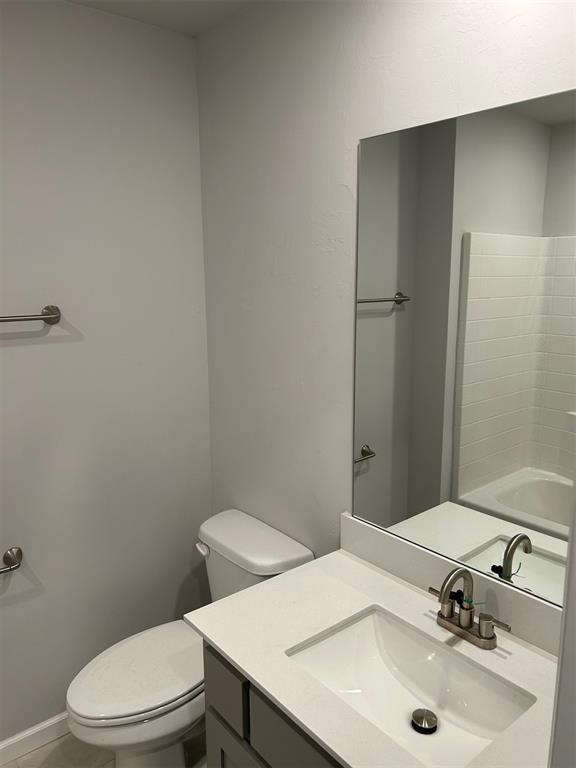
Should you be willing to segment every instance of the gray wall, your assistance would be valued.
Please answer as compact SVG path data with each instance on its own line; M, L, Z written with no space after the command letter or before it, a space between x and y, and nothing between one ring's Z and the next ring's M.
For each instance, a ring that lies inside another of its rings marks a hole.
M359 305L356 329L355 456L359 455L362 444L368 442L377 457L354 467L354 514L386 527L441 502L441 484L449 281L454 179L455 121L453 120L363 140L360 145L358 196L358 297L391 296L399 288L413 299L400 308L390 304Z
M3 326L0 335L0 550L18 543L25 551L24 568L0 582L0 740L64 710L65 689L76 672L98 652L127 635L181 615L204 601L203 567L193 545L198 525L210 512L208 405L204 291L194 47L190 40L150 27L66 3L1 3L1 83L2 197L0 313L36 312L49 301L61 304L65 320L47 334L36 326Z
M413 304L398 306L391 303L358 305L356 328L354 456L359 456L362 444L368 443L377 455L373 458L354 467L354 512L360 517L387 526L404 518L407 507L410 433L409 429L411 405ZM360 143L358 194L358 247L357 290L359 298L391 296L398 290L413 297L418 205L419 133L416 129L367 139Z
M462 233L470 231L530 235L541 235L548 164L550 128L537 121L508 110L497 110L459 118L457 122L457 137L454 223L455 233L461 243Z
M447 344L453 216L454 171L456 136L456 121L450 120L423 127L420 131L420 182L418 208L418 238L415 263L414 311L413 358L411 389L411 402L408 516L424 511L448 498L447 489L443 484L443 454L452 436L444 431L447 417L445 402L447 358L451 349Z
M574 181L576 177L576 127L574 123L569 123L553 126L550 133L550 149L543 224L543 235L576 235L576 185Z
M435 3L310 3L262 4L202 38L199 45L203 197L207 272L214 482L214 510L234 503L304 542L320 555L338 545L339 512L350 507L352 491L352 451L353 289L355 241L356 150L359 139L573 87L573 10L562 2L525 4L511 15L507 3L455 3L442 15Z

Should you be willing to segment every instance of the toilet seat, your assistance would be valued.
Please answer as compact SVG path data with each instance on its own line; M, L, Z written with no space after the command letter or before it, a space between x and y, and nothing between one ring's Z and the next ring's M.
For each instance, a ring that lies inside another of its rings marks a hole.
M67 708L71 717L78 724L94 728L107 728L145 722L173 711L198 698L198 710L203 709L204 692L202 638L182 620L155 627L121 641L94 658L71 682L67 695Z
M74 715L69 715L69 724L71 732L82 741L97 747L118 752L144 752L157 750L182 738L200 723L205 712L205 700L204 693L200 693L197 697L180 706L161 715L141 722L111 725L106 726L100 723L85 724L79 723Z
M154 709L148 710L137 714L112 718L92 718L83 716L72 709L68 705L68 714L79 724L91 727L108 727L142 723L168 713L196 699L203 698L204 688L203 684L198 688L171 702L168 702ZM199 710L203 710L202 706Z

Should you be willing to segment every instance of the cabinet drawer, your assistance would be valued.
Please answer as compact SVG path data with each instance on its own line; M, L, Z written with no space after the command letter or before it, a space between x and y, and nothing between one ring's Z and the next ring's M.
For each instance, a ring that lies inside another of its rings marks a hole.
M212 709L208 709L206 713L207 759L207 768L268 768L255 754L249 744L238 737L221 719Z
M205 645L204 650L204 665L206 706L214 708L218 713L236 732L242 738L248 738L248 693L249 683L238 671L210 647Z
M268 763L275 768L334 768L340 765L308 736L302 731L253 687L250 690L250 742L255 751Z

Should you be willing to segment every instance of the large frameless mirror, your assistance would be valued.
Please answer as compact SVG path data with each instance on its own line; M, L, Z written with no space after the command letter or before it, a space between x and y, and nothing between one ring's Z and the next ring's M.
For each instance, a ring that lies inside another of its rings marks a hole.
M359 153L354 459L354 514L405 538L557 604L562 602L567 560L567 539L573 520L576 447L576 90L362 140Z

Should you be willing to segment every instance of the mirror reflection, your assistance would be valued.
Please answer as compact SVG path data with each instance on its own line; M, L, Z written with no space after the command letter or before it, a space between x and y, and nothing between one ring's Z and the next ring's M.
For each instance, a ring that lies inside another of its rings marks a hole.
M354 459L354 514L387 530L558 604L562 602L567 558L567 540L574 514L574 474L576 456L576 92L572 91L363 140L359 152Z

